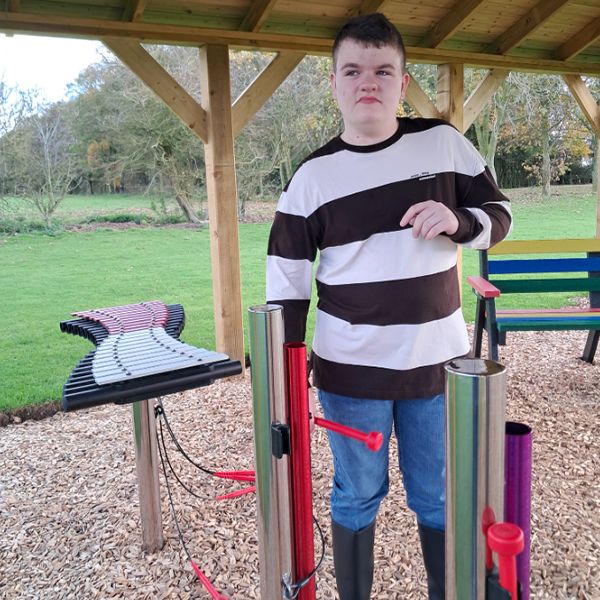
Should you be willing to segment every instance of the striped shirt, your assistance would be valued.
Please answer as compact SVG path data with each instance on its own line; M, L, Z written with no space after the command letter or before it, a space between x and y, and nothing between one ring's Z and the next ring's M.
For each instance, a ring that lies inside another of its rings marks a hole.
M267 301L284 307L285 341L304 341L314 265L318 250L319 264L315 274L318 296L312 353L314 386L329 392L355 397L381 399L425 398L444 391L444 363L469 352L470 347L461 310L457 267L457 244L476 249L487 248L506 237L512 224L508 199L500 192L484 162L471 143L454 128L441 120L402 118L396 133L384 142L368 146L352 146L337 137L312 154L299 166L280 198L269 240L267 262ZM400 228L400 220L411 205L428 200L441 201L453 211L460 224L454 236L441 235L429 241L413 237L411 226Z

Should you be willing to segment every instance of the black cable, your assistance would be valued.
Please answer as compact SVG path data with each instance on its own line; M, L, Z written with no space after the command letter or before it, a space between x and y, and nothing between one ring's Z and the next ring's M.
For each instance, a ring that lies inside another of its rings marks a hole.
M197 494L192 490L180 479L175 470L169 458L163 433L162 423L159 419L159 425L160 439L159 450L161 445L164 451L166 461L169 467L171 472L179 484L191 495L200 500L206 500ZM167 477L166 471L164 476Z
M324 559L325 551L325 541L323 532L316 518L313 515L313 521L317 528L321 542L321 555L317 564L310 574L300 581L289 586L283 586L288 590L292 590L293 595L286 597L290 600L297 598L302 588L306 586L313 577L314 577L321 566Z
M192 562L192 559L185 542L183 536L182 532L180 528L175 509L171 491L171 488L167 474L161 446L162 445L158 444L160 459L165 480L170 508L177 532L179 540L189 561Z
M155 416L160 416L163 420L171 438L177 450L194 466L205 473L214 476L214 472L193 461L183 449L179 443L170 425L162 403L162 398L158 397L158 403L155 407Z

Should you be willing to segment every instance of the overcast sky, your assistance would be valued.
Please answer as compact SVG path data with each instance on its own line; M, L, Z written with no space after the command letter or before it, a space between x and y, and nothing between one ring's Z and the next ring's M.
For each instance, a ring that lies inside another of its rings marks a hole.
M67 84L73 82L84 67L101 59L96 49L104 47L99 43L94 41L34 36L15 35L10 37L0 33L0 76L11 86L16 85L22 89L38 88L45 100L52 101L60 100L65 96Z

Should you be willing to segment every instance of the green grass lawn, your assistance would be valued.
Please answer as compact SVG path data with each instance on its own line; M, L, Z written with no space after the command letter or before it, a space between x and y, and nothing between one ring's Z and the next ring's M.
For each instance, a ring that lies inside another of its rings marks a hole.
M59 332L59 321L68 319L71 311L156 299L169 303L181 303L186 310L186 325L181 339L198 346L214 349L214 337L209 239L208 231L176 228L143 228L118 231L101 229L88 233L62 233L54 236L27 234L0 238L0 305L4 317L0 323L0 410L60 399L62 387L72 368L92 347L89 341ZM574 196L562 195L548 204L534 201L514 204L515 228L512 237L518 239L565 237L592 237L595 231L595 196L589 193ZM241 224L240 231L244 314L247 307L264 301L264 263L269 224ZM531 299L531 306L559 307L570 302L568 293ZM477 256L475 252L464 251L463 276L477 273ZM464 314L471 321L474 314L474 294L464 288ZM71 211L77 211L79 202L89 202L85 199L72 199ZM307 340L312 336L313 321L311 316ZM123 196L110 196L120 203L128 199ZM132 206L120 205L120 210L129 210Z

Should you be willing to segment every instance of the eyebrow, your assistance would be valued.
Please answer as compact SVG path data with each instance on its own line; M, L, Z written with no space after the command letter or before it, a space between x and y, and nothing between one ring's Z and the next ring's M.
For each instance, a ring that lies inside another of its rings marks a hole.
M375 70L388 69L397 69L394 65L390 63L386 63L375 67ZM356 63L345 63L345 64L341 66L341 71L342 70L349 68L360 68L360 65Z

